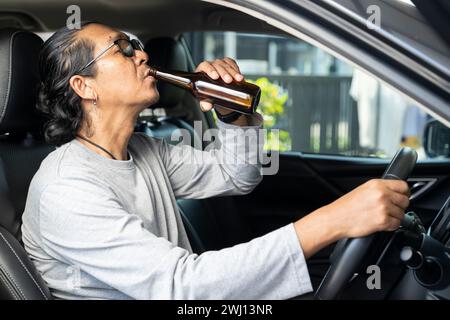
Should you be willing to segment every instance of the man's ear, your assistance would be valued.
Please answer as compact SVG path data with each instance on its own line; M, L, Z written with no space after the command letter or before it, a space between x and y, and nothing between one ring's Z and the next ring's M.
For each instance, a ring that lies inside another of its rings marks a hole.
M69 83L71 87L80 98L87 100L96 100L97 98L95 92L90 84L88 79L79 75L74 75L69 79Z

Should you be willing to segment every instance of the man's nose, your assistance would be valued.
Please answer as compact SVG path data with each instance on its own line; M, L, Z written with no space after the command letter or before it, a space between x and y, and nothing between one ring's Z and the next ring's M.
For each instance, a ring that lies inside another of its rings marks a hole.
M141 50L135 50L135 63L138 65L140 65L144 63L146 64L147 63L149 58L147 53L145 51Z

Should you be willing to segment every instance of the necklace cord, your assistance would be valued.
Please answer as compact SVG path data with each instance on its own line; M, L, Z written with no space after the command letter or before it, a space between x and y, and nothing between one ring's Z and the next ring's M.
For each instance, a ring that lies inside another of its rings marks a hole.
M117 160L112 153L107 150L99 145L88 139L78 134L76 136L81 139L91 144L100 149L109 155L113 160Z

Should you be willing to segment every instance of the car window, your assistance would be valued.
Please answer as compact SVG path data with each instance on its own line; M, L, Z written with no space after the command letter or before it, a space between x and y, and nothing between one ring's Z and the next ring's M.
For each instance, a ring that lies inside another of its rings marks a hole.
M236 60L247 79L259 85L263 89L258 111L263 114L265 129L278 129L267 135L265 148L271 150L368 157L391 158L400 146L408 146L417 150L421 160L434 156L426 153L423 147L425 125L433 119L409 99L364 72L305 42L294 38L266 35L229 32L191 32L183 35L186 40L196 63L228 56Z

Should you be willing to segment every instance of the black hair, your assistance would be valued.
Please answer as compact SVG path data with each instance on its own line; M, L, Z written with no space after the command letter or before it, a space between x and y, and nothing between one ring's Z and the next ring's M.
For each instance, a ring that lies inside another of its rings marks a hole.
M81 72L77 72L86 65L93 57L95 47L95 43L87 39L78 38L77 33L87 25L95 22L87 21L80 24L81 29L70 29L66 27L60 29L53 34L44 44L40 52L39 61L40 86L37 106L40 111L47 115L50 120L45 124L45 138L47 142L59 146L74 139L85 117L81 103L81 99L71 87L69 83L69 79L76 74L84 76L95 76L95 68L94 64L85 69Z

